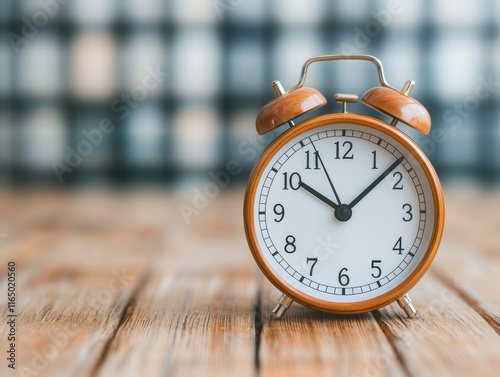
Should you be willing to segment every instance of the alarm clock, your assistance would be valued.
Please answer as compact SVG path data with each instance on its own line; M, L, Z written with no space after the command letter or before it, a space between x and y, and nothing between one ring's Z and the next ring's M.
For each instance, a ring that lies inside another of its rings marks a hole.
M261 108L256 121L257 132L261 135L285 124L290 127L272 142L257 162L249 179L244 201L244 226L249 247L256 262L263 273L276 288L283 293L272 315L279 319L294 301L314 309L335 313L353 314L375 310L396 301L409 318L417 315L408 293L429 269L438 249L444 228L444 199L439 179L428 158L413 140L396 126L400 121L425 134L430 131L431 119L424 106L409 96L415 84L408 80L400 92L387 83L382 64L377 58L367 55L326 55L311 58L305 62L298 84L286 92L278 80L272 83L277 97ZM314 116L295 124L294 119L326 104L326 99L318 90L304 86L309 66L317 61L360 60L371 62L376 66L381 86L370 89L362 96L361 103L392 118L390 123L370 116L348 112L347 105L358 101L358 95L345 93L334 94L334 100L342 105L338 113Z

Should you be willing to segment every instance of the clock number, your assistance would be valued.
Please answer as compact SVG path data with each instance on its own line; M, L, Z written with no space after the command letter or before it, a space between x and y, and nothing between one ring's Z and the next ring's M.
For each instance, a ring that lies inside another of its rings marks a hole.
M285 240L286 240L286 244L284 248L284 250L285 252L290 254L295 252L296 251L296 247L295 242L296 240L294 236L290 235L288 235Z
M348 272L348 269L346 268L342 268L339 273L338 278L339 282L341 286L346 286L349 284L350 280L348 275L343 272Z
M371 264L371 268L377 270L376 276L374 273L371 274L373 278L379 278L381 276L382 272L380 267L375 264L381 263L381 260L372 260Z
M318 260L318 258L307 258L306 261L306 263L312 262L312 264L310 270L309 276L312 276L314 268Z
M393 248L394 251L398 251L398 254L401 255L402 255L402 251L404 251L404 248L402 246L402 237L399 237L399 238Z
M400 186L401 180L402 182L403 177L402 173L398 172L394 172L393 175L393 176L395 179L397 175L399 177L396 183L394 184L393 189L394 190L403 190L403 185L401 184Z
M412 209L412 206L409 204L405 204L401 207L404 209L409 209L405 213L409 215L409 218L405 217L403 217L403 221L408 222L412 220L413 218L413 214L411 213Z
M374 151L372 152L373 156L373 164L372 169L378 169L376 161L376 151Z
M287 172L285 172L284 174L283 172L284 179L284 183L283 190L288 190L288 186L289 187L293 190L298 190L300 186L301 180L299 173L292 173L289 177Z
M342 158L343 159L353 159L353 153L351 153L352 147L353 149L353 144L349 141L345 141L341 146L345 148L347 145L347 149ZM340 159L340 144L339 142L335 142L336 150L336 155L335 159Z
M274 213L278 216L282 216L278 219L279 218L274 219L275 222L281 222L283 219L285 214L285 210L282 204L276 204L273 209Z
M319 169L319 153L320 152L316 151L312 154L316 157L314 158L315 162L314 165L315 165L314 169L317 170ZM310 151L306 151L306 168L304 169L311 169L310 166Z

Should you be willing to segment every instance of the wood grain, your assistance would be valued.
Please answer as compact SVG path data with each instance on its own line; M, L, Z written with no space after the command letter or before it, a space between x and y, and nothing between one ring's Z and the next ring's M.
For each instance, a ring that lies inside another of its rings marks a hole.
M307 88L303 87L284 94L279 97L272 100L265 105L259 112L256 122L256 128L259 135L264 134L289 121L299 116L326 105L326 100L320 92L312 88Z
M407 320L395 305L381 310L377 319L397 348L403 362L412 375L425 376L463 376L468 375L497 376L500 357L500 300L495 286L500 272L498 245L496 255L490 254L489 247L493 239L498 239L498 217L494 215L495 202L500 204L500 195L494 192L464 191L447 190L447 222L441 249L429 273L412 292L412 300L419 310L419 315L416 321ZM485 216L471 216L472 210L484 210ZM484 229L480 237L472 236L480 229Z
M393 89L385 87L377 87L369 90L364 94L361 101L368 106L389 116L397 119L417 130L425 134L429 133L431 125L431 119L429 114L425 107L416 100L405 95Z
M433 271L438 278L458 295L484 319L500 335L500 297L495 287L500 275L500 217L495 209L500 208L500 196L489 192L481 192L481 200L473 199L474 192L462 192L458 195L450 191L449 197L455 205L451 206L452 215L447 229L448 235L444 240L442 256L437 259ZM470 216L475 210L483 214L479 216Z
M269 313L281 295L257 270L245 241L242 220L243 191L227 191L215 199L186 225L178 214L178 204L186 200L169 193L154 191L113 192L100 190L84 192L2 192L2 207L10 218L0 223L9 232L0 245L0 287L6 287L5 263L14 259L18 267L18 368L13 374L1 363L0 375L73 376L248 376L459 376L497 376L500 368L500 300L497 287L500 274L500 219L496 210L500 205L500 193L473 189L446 189L447 219L442 246L431 269L410 293L420 314L410 321L395 304L367 314L350 316L331 315L293 304L282 320L273 320ZM0 346L6 350L6 297L0 294ZM478 211L482 216L470 216Z
M259 349L260 371L262 376L398 376L405 375L404 367L398 362L396 354L375 320L371 313L350 316L329 314L306 308L295 303L291 306L282 319L276 320L270 316L270 312L281 295L270 284L266 282L262 301L263 323Z
M2 261L15 260L17 265L17 283L18 371L19 375L54 376L71 376L90 375L114 334L128 305L132 292L136 289L147 264L151 263L153 254L150 237L145 237L140 228L130 232L115 228L116 222L102 223L111 219L104 213L116 215L121 204L116 199L104 207L95 208L95 222L89 224L81 212L72 212L73 218L54 217L48 232L40 219L60 211L65 212L82 204L88 209L99 198L92 196L82 198L77 195L56 209L50 208L50 214L42 213L30 220L22 215L14 218L18 220L16 229L24 229L29 240L25 242L21 231L8 238L2 248L9 250ZM2 349L7 349L6 326L6 297L2 295L0 326ZM6 287L6 277L2 277L1 285ZM47 197L49 202L52 194L48 192ZM33 228L42 228L36 233ZM142 247L142 254L137 253Z
M243 235L241 209L241 192L221 200L215 200L207 210L194 219L189 226L179 219L171 224L171 237L165 241L160 260L155 265L147 284L134 296L134 303L129 309L127 317L116 336L98 374L102 376L112 375L135 376L139 370L147 375L156 375L183 376L211 375L218 376L254 376L255 354L255 307L258 295L257 290L256 270L247 251Z
M412 299L418 310L418 315L416 319L409 320L402 315L401 311L395 304L374 313L387 336L394 345L403 363L412 376L466 376L470 375L493 376L498 375L498 362L500 355L500 338L491 326L472 308L451 289L429 274L421 282L412 292Z

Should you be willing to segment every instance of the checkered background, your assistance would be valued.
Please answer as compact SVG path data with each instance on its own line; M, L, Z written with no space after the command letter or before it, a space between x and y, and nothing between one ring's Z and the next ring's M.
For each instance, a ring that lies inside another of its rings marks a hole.
M71 171L64 174L63 185L98 183L125 185L138 183L179 184L209 179L209 172L224 169L229 160L236 160L242 169L235 182L245 182L258 154L271 138L259 138L255 131L255 118L260 108L274 96L270 82L278 78L287 89L297 82L303 62L313 55L356 52L375 55L383 62L389 83L400 88L408 78L418 82L412 95L427 107L433 120L433 131L426 137L403 126L428 154L445 182L476 182L494 184L500 182L500 83L500 3L493 1L436 0L413 1L233 0L5 0L0 3L0 177L4 184L33 185L58 182L53 162L64 162L69 149L75 150L84 138L82 131L96 129L103 119L111 119L115 127ZM323 92L329 103L321 112L338 111L341 107L332 100L335 92L362 94L378 83L375 68L367 62L348 63L319 63L311 68L307 83ZM145 94L138 88L151 70L162 71L161 82L137 101L126 103L133 94ZM349 107L350 111L374 114L360 103Z

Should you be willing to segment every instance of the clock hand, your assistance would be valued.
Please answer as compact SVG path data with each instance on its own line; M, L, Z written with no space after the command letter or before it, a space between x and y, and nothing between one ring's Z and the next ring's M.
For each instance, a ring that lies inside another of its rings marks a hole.
M341 204L341 202L336 190L329 175L327 171L320 155L315 146L313 142L311 140L311 143L316 153L317 153L318 159L325 173L331 188L339 205Z
M398 159L390 166L374 181L362 192L347 206L352 209L356 204L360 201L371 191L393 170L405 159L402 155L399 159Z
M303 188L314 196L322 201L327 204L334 209L335 209L334 214L336 219L342 222L348 221L352 217L352 213L351 209L348 205L344 204L337 204L314 189L301 181L299 186Z
M301 181L299 185L304 189L314 196L322 201L327 204L334 209L338 209L340 205L338 205L331 200L320 193L308 185Z

